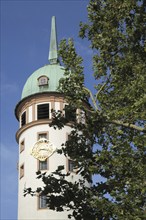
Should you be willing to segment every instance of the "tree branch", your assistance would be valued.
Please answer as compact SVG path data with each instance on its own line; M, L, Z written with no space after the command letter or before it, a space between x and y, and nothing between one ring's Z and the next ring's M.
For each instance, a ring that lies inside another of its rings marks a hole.
M130 123L125 123L121 121L117 120L114 120L110 121L106 121L106 123L110 123L123 126L124 127L130 128L136 130L146 133L146 129L142 127L140 127Z
M96 111L100 111L97 105L93 95L91 91L85 87L84 86L84 90L86 90L90 96L91 99Z
M114 120L110 121L110 120L105 114L105 116L107 119L106 123L109 123L123 126L124 127L130 128L132 129L146 133L146 128L140 127L130 123L125 123L119 120ZM84 88L85 92L86 90L90 96L91 99L94 106L95 110L89 110L88 108L88 111L92 113L97 112L99 113L100 112L102 111L98 108L96 101L97 99L97 97L99 94L104 88L107 83L107 82L103 84L100 89L96 95L96 100L94 97L91 91L85 87Z
M107 82L103 84L97 93L95 99L95 103L97 100L98 96L102 90L103 90L105 86L108 82Z

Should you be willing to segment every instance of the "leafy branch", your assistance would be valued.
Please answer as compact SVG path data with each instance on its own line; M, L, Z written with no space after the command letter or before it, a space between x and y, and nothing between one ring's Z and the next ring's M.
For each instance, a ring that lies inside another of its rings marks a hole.
M104 113L104 118L106 118L106 119L105 123L114 124L119 126L119 125L127 128L134 129L138 131L144 132L144 133L146 132L146 128L145 127L141 127L131 123L126 123L120 120L110 120L110 118L106 115ZM93 104L96 114L97 113L101 115L102 112L97 105L97 98L100 93L104 88L107 83L104 83L96 95L95 99L91 91L85 87L84 88L84 89L89 95ZM88 112L88 109L87 110Z

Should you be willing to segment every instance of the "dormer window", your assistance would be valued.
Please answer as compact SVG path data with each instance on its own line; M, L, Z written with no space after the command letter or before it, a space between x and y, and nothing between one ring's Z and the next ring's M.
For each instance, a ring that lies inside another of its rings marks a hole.
M47 76L42 76L38 78L38 85L41 86L48 85L48 80L49 80Z

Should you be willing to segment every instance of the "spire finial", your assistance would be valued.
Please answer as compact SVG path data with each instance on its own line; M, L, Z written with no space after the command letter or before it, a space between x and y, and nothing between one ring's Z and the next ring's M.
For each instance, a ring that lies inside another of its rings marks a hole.
M55 16L52 16L51 30L50 41L50 47L48 61L49 59L50 64L57 64L58 62L58 55L57 44L57 40L56 25Z

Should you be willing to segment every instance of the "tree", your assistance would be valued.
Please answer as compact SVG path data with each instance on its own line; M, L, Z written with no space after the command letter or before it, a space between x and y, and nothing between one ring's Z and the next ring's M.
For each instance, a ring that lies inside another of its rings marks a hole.
M73 215L77 220L84 219L86 220L91 219L102 220L106 219L131 220L140 220L145 218L144 211L144 199L146 182L145 175L146 168L145 163L146 129L145 123L146 117L146 63L145 65L146 51L145 43L146 37L146 2L143 0L133 0L129 1L123 0L90 0L88 7L88 21L86 24L80 23L80 37L88 39L91 43L91 47L94 51L93 62L93 69L94 73L96 94L92 94L90 90L85 87L84 82L84 69L82 66L82 58L76 54L73 40L62 40L60 44L60 55L64 64L66 77L60 81L60 86L59 90L65 95L71 109L77 108L83 110L86 123L81 120L76 121L72 125L73 129L68 140L62 150L58 152L69 156L78 163L78 172L87 180L92 184L90 188L85 187L84 181L73 183L67 182L65 178L66 175L61 173L63 167L59 167L54 173L50 175L38 173L38 178L42 178L45 185L44 189L40 188L36 191L49 196L47 200L49 207L58 211L62 211L65 207L73 210ZM54 118L51 125L60 130L67 122L60 112L54 112ZM97 174L103 177L102 181L97 180L92 183L92 176ZM54 174L59 176L61 178L55 178ZM55 192L59 194L51 194Z

